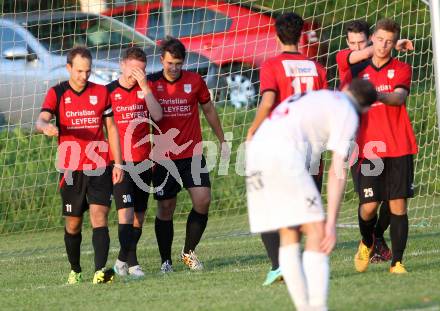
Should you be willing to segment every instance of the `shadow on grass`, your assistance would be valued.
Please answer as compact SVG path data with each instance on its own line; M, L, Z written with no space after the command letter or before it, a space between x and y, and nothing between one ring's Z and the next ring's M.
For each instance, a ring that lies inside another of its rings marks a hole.
M268 267L270 266L270 262L265 254L248 254L250 255L242 256L238 255L233 257L220 257L207 260L204 261L206 270L213 270L219 268L225 267L246 266L250 266L262 264L267 263Z

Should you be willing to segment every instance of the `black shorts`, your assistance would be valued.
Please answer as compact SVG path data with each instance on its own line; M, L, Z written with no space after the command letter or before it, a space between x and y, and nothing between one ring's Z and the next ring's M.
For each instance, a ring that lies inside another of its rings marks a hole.
M73 183L71 185L68 177L65 178L61 175L62 182L60 190L63 206L63 216L74 216L81 217L85 211L89 209L90 204L102 205L110 207L111 203L111 197L113 185L112 182L112 166L107 166L103 173L96 176L91 176L91 172L79 171L71 171Z
M113 196L115 200L116 209L129 208L133 207L135 212L143 212L147 211L149 194L148 189L146 189L146 186L141 184L137 185L137 182L141 182L139 180L135 181L131 176L130 172L124 171L124 178L122 182L113 186ZM149 187L151 187L152 177L152 169L149 169L139 174L139 178ZM133 163L136 165L139 163Z
M158 162L153 169L153 184L155 189L154 198L157 200L162 200L174 198L181 190L183 185L185 189L196 187L211 187L209 176L209 173L206 167L206 161L204 156L193 156L195 157L182 159Z
M413 155L406 155L399 157L391 157L373 160L361 159L354 165L351 168L355 189L359 196L360 203L378 202L399 199L411 198L414 194L413 186L414 174ZM384 170L380 170L381 166L377 161L382 160Z

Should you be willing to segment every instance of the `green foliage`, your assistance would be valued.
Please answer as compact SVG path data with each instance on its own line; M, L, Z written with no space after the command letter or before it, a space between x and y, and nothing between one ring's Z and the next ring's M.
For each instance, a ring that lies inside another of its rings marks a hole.
M59 223L59 208L54 211L53 205L57 200L57 179L58 175L55 170L54 160L56 148L56 142L41 135L36 135L17 129L8 132L3 130L0 134L0 232L6 232L28 230L53 226Z

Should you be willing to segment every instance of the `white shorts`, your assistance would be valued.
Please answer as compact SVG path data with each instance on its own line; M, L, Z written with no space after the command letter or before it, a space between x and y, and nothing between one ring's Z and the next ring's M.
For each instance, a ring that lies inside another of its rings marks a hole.
M298 226L307 223L323 221L325 217L319 192L311 176L305 166L305 158L293 148L263 145L251 141L246 147L246 182L249 220L251 232L255 233L271 231L275 231L281 228Z

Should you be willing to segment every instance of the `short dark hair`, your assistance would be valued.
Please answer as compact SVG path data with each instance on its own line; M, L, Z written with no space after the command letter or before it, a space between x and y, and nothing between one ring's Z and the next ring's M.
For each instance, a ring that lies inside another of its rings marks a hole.
M136 60L147 63L147 56L145 52L141 48L137 47L129 47L123 52L122 56L122 60L125 60L132 59Z
M186 56L186 51L185 47L180 40L170 36L168 36L160 43L162 57L164 57L166 52L170 53L173 57L179 59L184 60Z
M82 46L77 46L68 52L67 57L67 64L73 65L73 59L78 55L83 58L87 58L92 64L92 57L91 53L86 47Z
M285 13L277 17L275 24L276 32L278 37L283 44L288 45L297 45L299 41L303 27L304 23L302 17L295 13L291 12L292 13Z
M349 32L358 33L364 33L368 39L369 35L370 37L370 29L369 25L366 21L362 20L354 20L346 23L345 28L346 35L348 35Z
M383 30L385 31L394 33L395 37L395 41L397 41L400 36L400 25L396 22L394 20L388 19L380 19L376 24L375 28L375 32L377 32L379 30Z
M351 82L348 87L348 89L355 99L361 108L365 108L370 106L377 101L377 92L374 86L371 82L358 78L354 78Z

